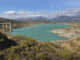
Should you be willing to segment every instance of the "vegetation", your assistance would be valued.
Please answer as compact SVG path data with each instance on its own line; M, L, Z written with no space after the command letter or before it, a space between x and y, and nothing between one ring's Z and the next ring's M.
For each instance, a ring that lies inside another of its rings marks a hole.
M60 44L59 42L59 44L56 42L52 43L54 42L41 42L24 36L15 36L11 38L9 38L4 34L0 33L0 60L76 60L74 59L79 60L80 60L80 53L79 55L80 51L80 45L79 45L74 42L75 43L72 42L71 44L71 41L65 42ZM67 44L71 45L70 47L75 49L73 50L68 50L70 49L64 46L66 45L67 47ZM77 39L73 41L76 41L80 42L78 37L78 41ZM75 44L77 46L72 45ZM77 48L75 47L78 46Z

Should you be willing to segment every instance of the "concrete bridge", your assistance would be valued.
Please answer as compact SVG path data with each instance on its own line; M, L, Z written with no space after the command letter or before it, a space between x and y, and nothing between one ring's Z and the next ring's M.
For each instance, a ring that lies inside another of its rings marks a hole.
M7 32L11 32L12 30L12 24L10 23L0 23L0 30Z

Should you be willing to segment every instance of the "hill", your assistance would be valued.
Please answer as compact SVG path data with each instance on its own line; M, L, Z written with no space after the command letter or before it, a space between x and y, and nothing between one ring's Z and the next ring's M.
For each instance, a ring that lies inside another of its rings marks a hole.
M12 20L14 19L8 19L0 17L0 23L12 23L12 27L15 28L19 28L27 26L31 26L37 24L50 24L55 23L55 22L43 20L21 20L23 19L19 20L14 20L16 19Z
M18 22L15 20L9 19L0 17L0 23L8 23L6 22L10 23L9 22L13 23L14 22Z
M1 49L0 52L0 60L21 60L19 59L24 60L80 60L80 38L72 40L70 40L63 42L41 42L24 36L15 36L11 38L8 36L8 37L4 34L0 33L0 49ZM13 44L8 41L14 42L12 43L16 43L17 44ZM5 43L1 42L1 41L5 41ZM1 45L2 44L4 45Z
M61 22L80 22L80 15L76 15L78 16L60 16L53 19L52 21Z

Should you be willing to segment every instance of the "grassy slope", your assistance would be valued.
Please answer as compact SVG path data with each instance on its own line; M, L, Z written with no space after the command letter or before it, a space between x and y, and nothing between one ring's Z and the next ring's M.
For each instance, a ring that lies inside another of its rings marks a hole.
M76 60L74 59L79 60L80 58L80 39L79 38L75 40L71 40L64 42L60 42L56 43L55 41L55 43L49 42L41 42L24 36L23 37L19 36L16 36L11 38L7 38L5 34L0 33L0 60L21 60L19 59L24 60Z

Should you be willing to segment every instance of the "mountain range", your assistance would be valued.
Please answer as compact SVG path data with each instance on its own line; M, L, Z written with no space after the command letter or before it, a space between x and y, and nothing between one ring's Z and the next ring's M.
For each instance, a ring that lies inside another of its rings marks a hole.
M15 11L11 11L5 12L2 14L0 14L1 17L4 18L11 19L18 20L22 21L20 20L34 20L32 21L37 20L41 21L40 20L42 21L43 20L47 21L45 20L50 21L63 22L79 22L80 20L80 9L67 9L69 10L59 11L52 11L54 12L42 11L35 12L27 11L18 11L20 12ZM0 20L1 20L1 19L0 18Z

